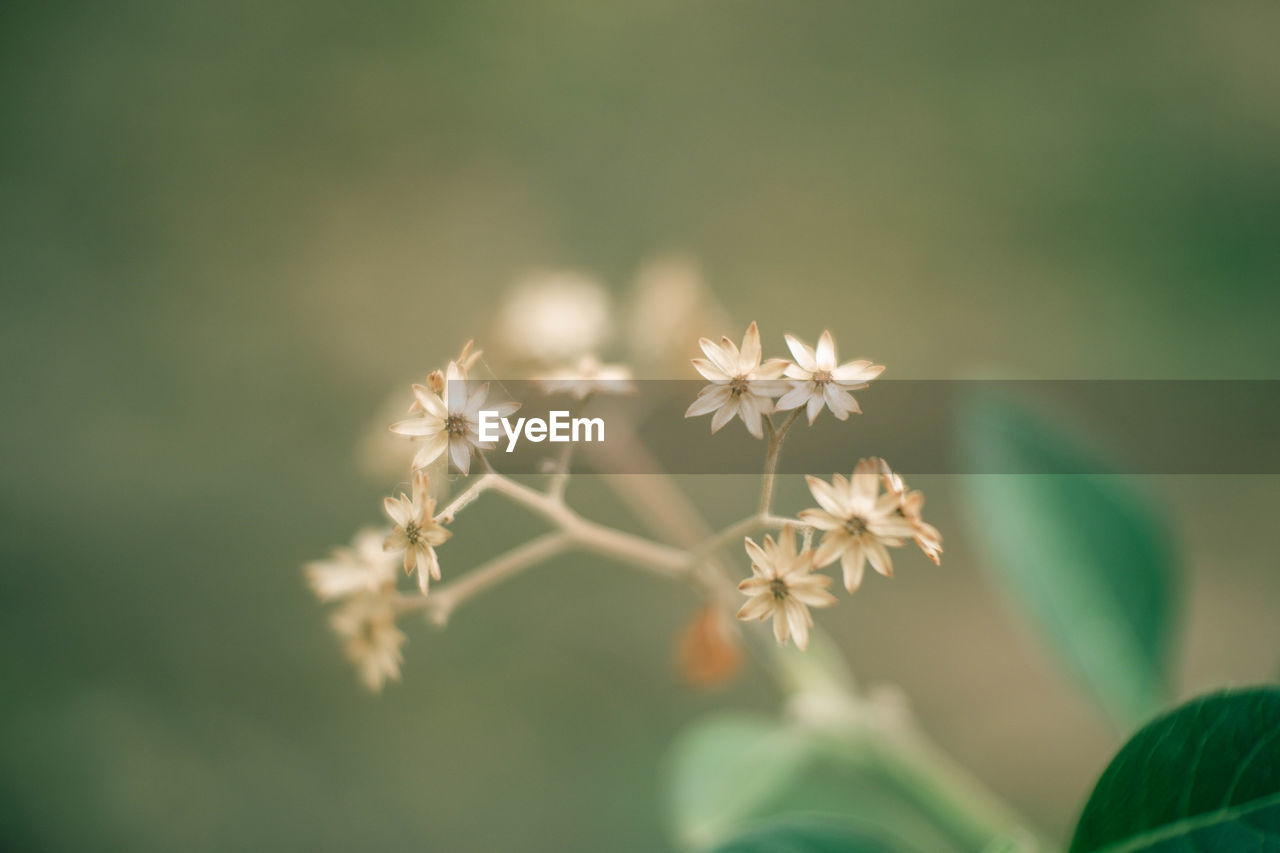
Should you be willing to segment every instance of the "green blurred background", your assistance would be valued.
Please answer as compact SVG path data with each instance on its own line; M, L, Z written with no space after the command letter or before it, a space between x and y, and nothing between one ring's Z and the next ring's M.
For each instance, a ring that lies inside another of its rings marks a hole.
M733 317L812 337L830 325L848 355L875 357L897 378L947 378L987 371L1056 378L1276 378L1280 373L1280 98L1280 7L1273 3L982 4L720 3L15 3L0 9L0 164L2 517L0 595L0 833L8 849L226 850L230 849L663 850L657 756L680 726L715 707L774 708L768 685L750 669L731 689L710 696L680 687L670 662L671 637L693 610L682 590L578 558L524 576L458 616L446 633L411 628L404 682L373 698L359 689L298 569L377 517L378 500L396 481L362 474L357 446L392 392L489 328L497 296L530 269L573 266L621 290L655 256L687 252ZM1051 833L1064 833L1121 737L1064 678L980 568L959 524L964 489L921 480L949 549L941 570L906 554L894 583L871 581L853 602L822 616L866 681L899 683L936 739ZM1274 677L1280 665L1280 586L1271 534L1279 501L1274 477L1148 479L1173 519L1189 570L1178 693ZM463 518L445 572L535 528L510 514ZM716 521L737 518L750 501L706 478L690 484Z

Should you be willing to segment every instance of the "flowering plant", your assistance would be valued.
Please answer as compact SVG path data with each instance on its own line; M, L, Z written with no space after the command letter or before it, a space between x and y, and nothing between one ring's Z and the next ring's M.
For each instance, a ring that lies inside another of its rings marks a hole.
M604 477L656 532L648 537L600 522L572 505L567 490L574 471L572 443L549 457L533 481L498 471L485 419L513 414L521 404L502 400L497 378L479 379L484 354L468 342L458 356L414 386L407 417L390 424L390 431L417 451L405 469L410 491L384 500L384 528L360 530L351 545L305 567L310 587L323 602L337 604L330 621L365 686L376 692L401 676L404 620L416 614L443 628L461 606L518 574L576 549L686 585L701 605L683 636L678 659L687 680L706 686L734 676L746 647L754 649L785 699L781 720L714 722L681 739L674 752L671 809L675 841L684 848L729 850L822 849L1029 851L1046 847L1029 823L929 742L895 690L859 691L812 613L838 604L835 566L846 596L859 592L868 566L886 579L894 576L892 550L914 544L931 563L941 564L942 534L923 518L924 497L878 456L850 459L844 471L806 475L810 505L783 512L775 506L775 483L784 443L827 413L841 423L863 410L853 393L866 390L885 368L868 360L840 361L829 329L811 346L791 334L782 338L791 357L766 357L759 327L753 321L740 340L701 338L691 366L707 383L688 404L685 418L709 417L713 435L737 419L749 436L762 443L758 499L752 512L719 530L708 529L695 505L658 469L642 477ZM546 336L559 344L530 349L539 386L585 407L601 396L634 392L631 370L582 351L599 341L589 324L554 330ZM492 497L504 499L546 522L549 530L463 572L448 559L455 518ZM807 822L765 804L820 757L871 781L837 821ZM1093 851L1115 836L1116 807L1104 797L1105 776L1081 822L1073 849ZM1129 747L1168 739L1170 726L1185 740L1219 735L1199 724L1200 709L1176 712L1139 733ZM1280 699L1270 693L1209 699L1220 712L1256 724L1274 713L1280 725ZM1159 697L1107 681L1095 657L1080 665L1125 714L1145 713ZM1127 525L1131 551L1152 539L1119 501L1101 527ZM1151 837L1178 838L1204 827L1173 809ZM1041 492L1023 491L1001 506L1013 517L1045 498ZM521 313L555 324L564 314L527 298ZM1085 482L1085 503L1111 505L1114 495ZM1232 796L1262 746L1248 751L1225 796ZM624 430L626 452L643 455L646 449ZM1068 654L1090 653L1077 637L1065 640ZM582 300L581 282L560 283ZM1173 786L1170 801L1184 804L1184 790ZM1027 514L1023 527L1039 530L1041 522ZM1005 500L991 488L978 501ZM1044 608L1073 607L1049 600Z

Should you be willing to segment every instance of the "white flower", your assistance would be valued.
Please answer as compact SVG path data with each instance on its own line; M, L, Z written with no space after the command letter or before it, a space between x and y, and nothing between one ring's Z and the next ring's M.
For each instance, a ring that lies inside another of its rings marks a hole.
M937 529L923 520L922 513L925 498L923 492L916 490L908 490L900 476L891 470L885 460L880 460L881 477L886 491L896 494L901 498L900 513L915 526L914 541L931 561L940 566L940 555L942 551L941 534Z
M758 327L753 321L744 335L741 350L725 336L719 345L703 337L699 342L707 359L693 359L692 363L701 375L712 383L701 390L697 398L685 413L685 418L714 413L710 429L714 434L735 416L740 417L749 432L756 438L763 438L762 417L774 411L772 399L787 390L787 383L780 380L788 363L781 359L770 359L763 362Z
M498 344L516 359L546 363L564 362L598 349L612 331L610 296L596 280L568 270L536 274L517 284L508 295L497 322Z
M778 412L805 406L809 423L812 424L825 405L839 420L846 420L850 414L862 412L857 402L849 392L867 387L868 382L881 374L885 367L866 360L857 360L839 364L833 339L830 331L823 331L815 350L791 335L785 335L786 342L796 362L786 367L785 376L791 380L790 389L775 403Z
M417 570L419 589L426 596L430 579L440 580L440 565L434 548L448 539L452 533L434 518L435 501L429 495L429 481L425 473L418 472L413 478L412 497L401 494L399 498L384 498L384 508L396 525L381 545L385 552L403 552L403 567L407 574Z
M322 602L364 594L374 594L393 587L395 582L396 561L385 553L382 546L384 534L377 530L367 527L356 534L351 547L336 548L331 559L309 562L304 569L310 587Z
M407 637L395 626L395 610L387 597L359 596L335 611L331 617L331 625L344 641L344 652L356 666L362 681L372 691L380 691L387 680L399 680L402 659L401 648Z
M827 607L837 600L825 588L832 582L830 577L814 573L814 553L811 549L797 553L794 531L789 524L782 531L776 544L771 536L765 535L763 548L747 537L745 541L746 550L752 561L753 576L741 582L738 589L750 597L737 614L739 620L765 619L772 615L775 637L779 643L785 643L789 635L801 651L807 647L809 631L813 624L808 607Z
M390 431L424 442L412 463L414 469L424 469L447 451L455 467L463 474L468 474L472 449L477 448L489 449L493 443L481 443L478 433L478 416L481 408L497 410L500 417L513 413L520 405L515 403L496 404L486 403L489 387L486 383L471 391L458 364L451 361L446 370L443 398L424 385L412 386L419 416L391 424Z
M902 546L904 537L915 537L917 526L901 513L902 496L893 492L880 494L881 479L879 459L861 459L848 481L837 473L830 484L813 476L806 477L811 492L821 507L802 511L799 516L802 521L825 533L816 553L816 563L821 567L840 560L846 589L852 593L860 586L866 561L878 572L887 577L892 577L892 562L886 547Z
M580 401L593 394L632 394L635 388L631 381L631 370L623 364L603 364L593 355L584 355L578 362L576 367L564 368L543 374L536 380L547 393L567 393Z

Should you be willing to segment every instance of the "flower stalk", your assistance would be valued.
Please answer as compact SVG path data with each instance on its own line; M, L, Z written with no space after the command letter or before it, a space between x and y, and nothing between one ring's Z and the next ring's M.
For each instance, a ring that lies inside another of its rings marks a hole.
M444 628L458 608L516 576L573 550L591 553L659 577L688 583L710 608L757 648L791 715L877 770L965 849L1038 850L1039 842L1009 807L929 742L904 713L860 694L838 655L797 655L783 644L833 646L815 625L810 609L836 605L824 567L840 561L845 589L851 594L861 585L864 562L888 578L894 569L887 550L913 542L936 564L941 557L941 533L922 519L923 494L911 491L882 459L862 459L849 477L807 478L818 506L787 517L773 512L777 469L783 445L803 413L811 425L824 410L841 421L862 410L849 392L865 388L884 368L864 360L839 363L831 334L825 331L814 348L787 335L794 361L763 358L758 326L750 324L740 347L728 339L699 341L706 358L692 362L708 383L685 413L687 418L710 415L713 434L737 418L750 435L767 440L755 512L715 532L672 478L655 465L649 477L604 477L657 539L639 535L586 518L566 502L572 457L571 444L553 461L544 490L495 471L477 431L478 408L487 403L488 385L471 386L467 374L481 356L469 343L459 357L414 388L412 415L390 429L419 443L411 496L386 499L385 510L395 524L389 533L366 531L329 561L308 564L308 581L321 600L342 602L332 621L367 685L374 690L399 677L403 635L396 626L397 616L417 612ZM552 529L442 583L436 550L452 535L447 526L491 491L540 518ZM544 380L584 401L596 393L625 393L629 385L627 369L583 358L577 368L552 373ZM423 468L446 456L464 476L477 456L479 474L437 513ZM405 571L417 570L419 594L397 591L393 559L372 545L383 535L385 550L399 554ZM653 457L622 423L611 445L644 464ZM728 570L726 553L750 556L752 575L738 584ZM775 642L729 618L772 621ZM509 414L519 403L495 404ZM763 546L750 538L764 531Z

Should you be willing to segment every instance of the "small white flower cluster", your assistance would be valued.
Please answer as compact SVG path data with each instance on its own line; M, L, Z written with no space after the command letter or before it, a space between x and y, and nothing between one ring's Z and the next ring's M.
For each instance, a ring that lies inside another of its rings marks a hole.
M792 638L800 649L806 648L812 620L808 607L827 607L837 600L825 589L831 579L813 572L839 561L846 589L852 594L861 584L866 564L887 578L892 576L892 560L887 549L914 540L933 562L940 562L941 534L922 519L923 493L907 490L903 481L882 459L862 459L848 478L836 473L830 482L807 476L810 491L819 506L799 512L799 523L823 534L819 547L797 551L792 524L786 524L777 542L767 535L762 548L748 536L745 547L752 560L753 575L738 586L750 598L737 615L743 620L774 618L774 634L780 643ZM696 370L710 382L686 412L686 418L713 413L711 428L714 433L737 416L753 436L762 438L767 423L771 442L778 443L802 408L811 426L825 407L841 421L862 410L850 392L866 388L885 368L863 359L840 363L832 334L824 330L815 348L788 334L784 337L794 360L763 359L758 326L753 322L746 331L740 348L726 337L718 345L705 337L699 341L706 358L691 360ZM769 414L794 410L793 416L781 426L774 425ZM776 445L769 456L776 463Z
M437 514L427 467L449 460L464 476L471 472L472 457L494 446L481 438L479 418L481 408L504 417L518 410L519 403L491 403L488 383L474 383L468 376L483 354L468 341L457 358L448 362L444 369L432 371L423 384L413 384L409 417L391 424L390 430L422 445L413 459L410 494L384 498L383 507L392 524L387 530L361 530L351 548L337 548L330 560L309 563L304 569L311 589L324 602L341 602L330 622L344 642L344 649L370 690L380 690L387 680L398 680L405 636L396 626L396 618L407 606L396 585L396 564L400 562L406 575L417 575L417 590L425 600L432 580L441 581L441 568L436 549L450 538L449 514ZM573 368L554 369L538 379L548 393L566 393L581 402L596 393L624 393L630 391L630 373L624 367L604 364L587 355Z
M811 425L825 407L841 421L862 410L850 392L862 389L883 372L884 367L862 359L839 364L831 332L824 330L815 349L789 334L784 337L795 361L775 358L763 360L758 326L753 322L747 329L740 349L726 336L718 344L706 338L699 341L706 358L692 360L695 369L710 382L686 412L686 418L713 413L711 429L714 434L737 415L755 438L763 438L762 418L774 412L804 409Z
M593 521L568 506L564 495L572 457L566 450L550 469L546 489L536 489L496 472L485 454L494 444L481 428L481 411L504 418L517 410L519 403L490 401L490 384L470 379L482 354L468 343L457 357L412 386L413 401L406 417L391 424L390 431L420 445L411 465L409 492L382 501L390 523L381 530L361 530L352 546L305 567L309 584L321 601L338 603L330 621L364 682L373 691L399 676L405 635L397 628L397 617L416 610L442 626L458 604L523 569L576 546L664 576L688 578L714 611L695 620L692 667L703 679L734 667L736 634L717 626L734 624L720 604L733 591L714 562L716 553L744 534L767 528L780 532L744 541L753 573L737 587L749 599L736 614L739 620L772 619L776 640L806 648L813 623L810 608L835 604L824 568L840 562L845 588L852 594L862 582L866 564L887 578L893 571L888 549L913 541L936 563L942 550L940 533L922 519L923 498L877 457L860 460L849 477L837 474L829 481L807 478L816 505L789 518L770 511L777 462L784 438L803 413L811 425L825 408L842 422L861 410L851 392L863 389L885 369L864 359L840 363L831 333L824 331L813 348L791 335L785 337L792 359L763 358L759 328L752 322L740 343L700 339L703 356L691 362L708 383L685 416L712 415L713 434L737 416L755 438L769 437L758 512L701 541L695 524L691 535L673 533L671 519L695 511L672 484L620 493L639 515L660 519L655 540ZM556 529L495 557L433 590L443 576L437 551L450 537L454 515L489 490L533 512ZM541 350L528 349L523 360L543 389L585 402L594 395L633 391L628 367L603 364L582 347L599 339L582 333L562 356L572 367L556 367ZM438 511L428 472L450 463L466 478L476 457L484 473ZM506 318L509 326L524 312L554 331L565 312L560 300L544 311L526 307ZM416 591L399 591L397 564L416 579ZM629 489L630 478L610 478L613 488ZM560 281L554 294L582 287ZM772 416L791 412L778 424Z
M812 620L807 607L827 607L837 600L824 589L832 579L813 572L839 561L846 590L853 594L861 584L866 563L885 577L892 577L893 565L887 547L901 547L907 539L913 540L933 563L940 564L941 534L921 517L924 498L920 491L907 491L904 482L879 458L861 459L849 478L836 474L830 483L813 476L806 477L812 495L820 506L799 512L799 523L823 534L819 546L796 553L792 524L786 524L777 545L766 535L763 549L748 537L745 548L752 561L753 575L738 586L750 598L737 614L740 620L763 619L773 615L775 635L780 643L791 637L800 649L806 648Z
M344 643L344 651L357 668L363 682L370 690L379 691L387 680L397 680L400 674L401 648L406 638L395 626L396 559L383 550L385 534L374 529L364 529L357 533L351 547L336 548L330 560L314 561L306 565L305 574L314 593L323 602L342 601L341 605L332 615L331 624Z

